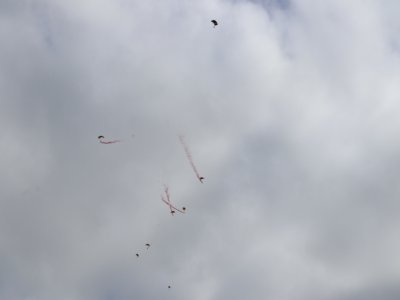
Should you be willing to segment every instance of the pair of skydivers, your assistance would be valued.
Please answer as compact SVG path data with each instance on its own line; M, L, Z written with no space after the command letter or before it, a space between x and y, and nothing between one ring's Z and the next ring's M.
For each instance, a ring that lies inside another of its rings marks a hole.
M181 213L185 213L186 209L186 207L182 207L182 209L179 209L177 208L173 205L172 204L170 200L169 194L169 190L167 186L165 186L165 191L164 189L165 194L165 198L164 195L161 195L161 199L165 204L169 206L171 215L173 216L175 213L177 211Z
M148 243L147 243L144 245L148 248L146 249L149 249L151 245ZM139 253L136 253L136 256L139 257ZM170 287L172 286L168 285L168 289L172 288Z
M151 245L148 243L147 243L144 245L148 248L146 249L149 249ZM136 256L139 257L139 253L136 253Z

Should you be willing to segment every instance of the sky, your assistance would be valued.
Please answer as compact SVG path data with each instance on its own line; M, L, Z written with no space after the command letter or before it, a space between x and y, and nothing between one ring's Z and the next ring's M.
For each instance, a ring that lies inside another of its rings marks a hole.
M396 0L186 0L91 0L83 1L19 0L0 0L0 300L104 300L147 299L240 300L244 299L303 300L400 300L400 184L400 3ZM184 136L198 171L205 179L203 184L197 180L178 138ZM167 185L171 202L178 207L186 206L186 213L171 216L168 206L160 200ZM120 143L106 145L98 142L99 134L107 140L120 139ZM213 29L211 19L217 20L220 24Z

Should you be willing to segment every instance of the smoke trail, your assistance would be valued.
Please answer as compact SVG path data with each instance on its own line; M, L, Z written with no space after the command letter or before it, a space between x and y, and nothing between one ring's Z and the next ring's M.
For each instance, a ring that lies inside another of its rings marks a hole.
M101 144L112 144L122 142L122 140L109 140L107 141L103 135L99 135L101 136L98 136L98 139ZM135 134L132 134L131 136L132 140L135 136Z
M192 156L188 147L184 139L184 136L182 135L180 135L179 138L181 144L184 149L186 155L189 161L192 168L200 182L203 183L202 180L205 178L201 176L200 175L193 161Z
M185 213L186 208L184 207L182 207L182 210L181 210L177 208L173 205L172 204L170 200L169 190L167 186L165 184L164 186L164 190L166 198L165 199L163 195L161 195L161 200L169 206L171 215L173 216L176 210L177 211L181 213Z
M98 136L98 139L100 143L105 144L112 144L121 142L121 140L114 140L108 141L104 140L104 136Z

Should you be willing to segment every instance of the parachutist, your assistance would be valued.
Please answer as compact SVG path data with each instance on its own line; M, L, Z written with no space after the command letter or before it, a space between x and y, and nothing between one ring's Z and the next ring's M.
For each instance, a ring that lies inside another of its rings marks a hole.
M189 149L186 143L183 135L180 135L179 138L181 144L183 148L191 166L197 178L198 179L199 179L201 183L204 178L200 176L200 175L193 161L193 159Z
M171 215L173 216L176 211L181 212L179 213L184 213L184 210L181 210L174 206L170 201L169 193L168 188L169 187L165 186L165 193L166 197L165 199L163 195L161 195L161 200L166 204L169 206Z
M215 20L211 20L211 22L212 22L214 26L213 25L214 29L218 24L219 23Z
M100 135L99 137L98 135L99 142L103 144L112 144L116 143L121 142L120 140L104 141L104 136Z

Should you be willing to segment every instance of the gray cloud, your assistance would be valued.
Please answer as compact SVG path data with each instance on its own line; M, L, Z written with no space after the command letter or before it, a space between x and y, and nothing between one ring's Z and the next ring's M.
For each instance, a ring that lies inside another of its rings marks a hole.
M1 1L0 98L0 299L7 299L169 299L295 299L398 299L398 291L393 283L399 280L398 244L399 106L397 102L399 71L397 2L349 1L230 1L156 2L100 0L95 3L72 1L57 4L43 0L14 2ZM206 177L204 185L198 182L178 141L177 134L184 134L200 173ZM187 207L187 215L170 217L168 208L160 199L164 184L169 185L173 204ZM97 140L99 134L123 141L113 145L100 145ZM215 18L221 23L215 30L209 20ZM149 242L153 245L146 251L144 244Z

